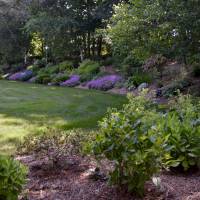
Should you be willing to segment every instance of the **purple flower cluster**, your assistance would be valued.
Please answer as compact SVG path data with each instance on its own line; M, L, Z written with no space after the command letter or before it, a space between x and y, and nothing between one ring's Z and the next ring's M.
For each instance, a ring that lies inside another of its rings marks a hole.
M108 75L106 76L105 76L95 80L93 80L87 83L87 87L90 89L94 89L101 90L105 91L113 88L116 84L116 83L121 81L122 79L122 77L118 75Z
M18 81L26 81L30 79L33 75L33 72L31 70L27 70L23 72L18 72L14 74L9 77L9 80Z
M66 81L61 83L60 86L63 86L74 87L80 84L80 76L78 75L73 75L69 78L71 79L66 80Z

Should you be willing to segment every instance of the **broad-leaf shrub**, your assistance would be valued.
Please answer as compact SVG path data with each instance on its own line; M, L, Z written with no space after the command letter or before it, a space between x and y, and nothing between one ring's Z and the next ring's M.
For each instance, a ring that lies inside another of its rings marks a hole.
M4 156L0 156L0 199L5 200L16 200L18 199L18 195L21 193L23 186L25 183L27 172L27 168L21 164L17 161L11 158Z
M165 155L164 160L164 164L169 167L177 167L182 166L184 170L188 170L191 167L197 165L200 158L200 102L197 104L193 102L190 96L179 96L177 102L173 102L170 111L165 114L163 120L159 122L159 131L162 132L163 136L168 138L168 142L167 142L170 147L169 153Z
M150 101L146 100L145 95L137 97L129 96L129 103L124 106L122 110L112 109L108 112L107 116L100 122L100 132L97 136L93 149L94 153L97 157L102 156L114 162L114 170L110 174L110 179L111 183L123 186L123 185L128 186L129 191L133 191L139 195L142 196L144 192L144 185L146 181L150 179L153 175L159 171L166 138L157 130L158 128L157 122L161 116L155 109L155 106Z

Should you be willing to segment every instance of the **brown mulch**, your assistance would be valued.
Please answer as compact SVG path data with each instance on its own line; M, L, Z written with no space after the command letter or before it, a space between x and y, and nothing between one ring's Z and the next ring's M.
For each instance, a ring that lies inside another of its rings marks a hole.
M77 156L70 157L66 163L64 168L48 169L46 162L37 161L33 156L19 156L17 159L26 164L29 168L28 182L24 193L20 199L23 200L89 200L135 200L140 199L135 196L125 191L122 191L114 187L109 186L105 178L94 179L92 173L96 167L95 163L81 157ZM150 182L146 184L144 200L200 200L200 173L198 172L186 175L169 172L163 172L160 177L162 181L162 190L157 188Z

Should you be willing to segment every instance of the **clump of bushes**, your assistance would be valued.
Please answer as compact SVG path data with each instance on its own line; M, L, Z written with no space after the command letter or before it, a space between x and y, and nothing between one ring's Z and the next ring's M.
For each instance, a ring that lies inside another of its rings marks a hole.
M119 82L122 81L122 77L118 75L106 75L108 76L104 76L99 78L95 80L93 80L87 83L88 88L91 89L103 90L104 91L111 89Z
M184 170L188 170L192 166L197 165L200 158L200 120L200 101L196 105L189 96L181 96L177 99L176 104L173 103L169 109L164 111L147 99L145 93L141 96L135 97L129 95L129 103L124 106L122 110L113 109L109 110L106 117L100 122L100 131L93 145L93 152L98 159L106 158L114 163L114 168L110 173L110 179L111 183L126 187L141 196L144 194L144 183L148 180L163 167L172 168L181 166Z
M87 146L89 146L88 144L94 139L95 135L92 131L85 131L80 129L67 131L63 131L55 129L49 128L47 128L47 129L42 132L41 132L36 135L30 135L24 138L24 141L18 146L17 150L19 154L33 154L39 159L47 158L48 159L48 163L47 164L54 168L62 167L62 163L66 160L66 156L75 155L75 154L79 154L83 155L87 150Z
M71 72L73 69L73 63L70 61L65 61L63 62L58 64L59 70L61 72Z
M80 66L77 70L77 74L80 75L81 79L81 82L89 81L90 80L100 72L100 66L98 62L93 61L89 60L87 60L83 61L80 65Z
M65 74L58 74L52 79L51 83L55 85L61 85L59 84L69 79L69 76Z
M130 76L127 81L125 83L126 88L130 88L134 86L137 87L141 84L144 83L150 83L152 82L152 78L149 74L145 73L138 73L134 74L131 78Z
M137 59L136 59L134 55L130 55L126 57L123 61L121 69L122 73L127 77L129 77L136 73L139 73L137 72L141 71L142 62Z
M183 92L185 89L186 88L191 85L191 84L190 80L184 79L182 80L176 81L171 83L168 85L161 88L161 90L162 96L167 97L173 96L178 94L178 92Z
M17 161L13 159L6 156L0 156L0 199L5 200L16 200L18 199L18 195L22 192L23 187L26 181L27 169L26 167L21 164Z

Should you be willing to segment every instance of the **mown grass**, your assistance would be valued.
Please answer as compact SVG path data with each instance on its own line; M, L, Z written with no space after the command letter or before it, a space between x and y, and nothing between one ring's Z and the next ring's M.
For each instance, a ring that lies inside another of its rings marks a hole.
M108 107L119 107L126 102L126 98L118 95L113 95L101 92L89 90L83 90L71 88L49 87L47 86L5 81L0 80L0 153L12 154L15 150L16 144L25 136L29 134L33 134L46 127L56 127L59 129L91 128L97 127L97 122L103 117Z

